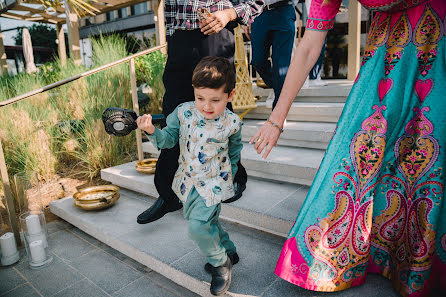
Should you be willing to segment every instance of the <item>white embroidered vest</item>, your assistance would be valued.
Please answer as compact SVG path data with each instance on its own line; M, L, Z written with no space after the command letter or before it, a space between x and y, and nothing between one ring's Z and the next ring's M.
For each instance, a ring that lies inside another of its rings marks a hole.
M241 123L240 118L235 114L227 109L216 119L209 120L204 117L197 109L194 102L182 103L178 108L178 116L180 123L179 138L180 154L178 162L179 166L173 181L172 188L181 201L185 202L193 186L205 201L206 206L211 206L230 198L234 195L231 167L228 151L229 137L240 130Z

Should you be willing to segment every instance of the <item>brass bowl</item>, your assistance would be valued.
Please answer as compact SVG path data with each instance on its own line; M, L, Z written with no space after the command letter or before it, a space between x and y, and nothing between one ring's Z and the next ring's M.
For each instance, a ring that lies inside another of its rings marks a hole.
M114 205L120 196L119 192L119 187L112 185L104 185L100 186L94 186L85 188L77 192L73 195L74 201L74 205L83 209L89 210L98 209L103 209Z
M136 162L136 170L139 172L148 174L152 174L155 172L156 168L157 158L149 158L141 161Z

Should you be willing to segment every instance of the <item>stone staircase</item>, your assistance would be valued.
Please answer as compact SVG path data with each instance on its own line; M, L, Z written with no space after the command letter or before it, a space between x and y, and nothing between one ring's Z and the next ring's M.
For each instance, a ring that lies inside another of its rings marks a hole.
M304 89L292 105L285 128L277 146L266 160L262 159L247 142L270 114L272 101L268 97L272 90L254 89L255 94L261 97L258 107L244 117L242 161L249 175L247 186L242 198L230 204L222 204L221 218L225 228L236 245L241 259L239 264L234 267L232 284L226 296L323 296L327 294L308 291L288 283L275 276L273 271L283 243L305 198L335 127L352 83L335 81L325 89ZM133 162L102 170L100 175L103 179L121 187L121 197L117 204L109 209L98 212L86 212L74 207L72 198L68 197L51 203L51 211L65 220L121 252L201 296L210 296L209 289L210 276L203 269L205 261L194 244L187 236L187 225L180 210L152 223L144 225L136 224L137 215L152 205L158 195L154 183L153 175L145 175L137 172ZM379 286L383 296L398 296L393 291L390 284L380 277L374 276L363 286L332 294L336 296L374 296L374 288ZM148 142L144 142L143 151L154 156L160 153Z

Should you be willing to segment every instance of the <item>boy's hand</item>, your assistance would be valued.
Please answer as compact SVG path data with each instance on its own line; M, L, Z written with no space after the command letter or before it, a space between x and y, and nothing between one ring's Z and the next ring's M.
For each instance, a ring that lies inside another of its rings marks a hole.
M145 114L141 116L136 120L136 121L138 128L145 132L149 134L153 134L155 131L155 127L152 123L152 116L149 114Z
M227 9L220 11L216 11L211 14L206 19L200 20L200 27L202 32L206 35L211 35L219 32L226 26L228 22L233 20L237 18L237 14L233 8L229 8L231 9Z

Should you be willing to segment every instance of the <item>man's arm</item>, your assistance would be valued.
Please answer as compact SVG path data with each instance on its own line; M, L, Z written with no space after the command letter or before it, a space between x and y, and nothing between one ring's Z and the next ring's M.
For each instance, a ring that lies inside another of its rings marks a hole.
M260 15L263 9L264 5L264 1L262 0L231 0L233 7L236 12L237 16L237 21L242 24L244 25L248 25L252 23L257 16Z
M236 0L224 0L227 7L233 6L230 8L213 12L209 17L199 22L201 30L205 35L209 35L217 33L223 29L230 21L237 20L240 24L248 25L253 22L255 17L259 15L262 12L264 4L263 0L248 0L244 1Z
M175 0L165 0L164 9L165 21L167 40L174 32L174 24L176 16L176 9L177 9Z

